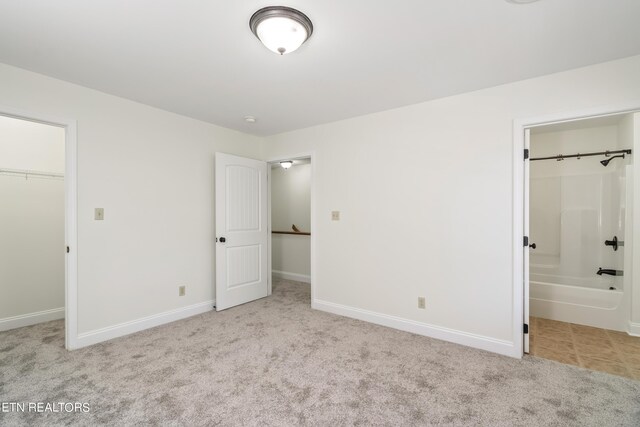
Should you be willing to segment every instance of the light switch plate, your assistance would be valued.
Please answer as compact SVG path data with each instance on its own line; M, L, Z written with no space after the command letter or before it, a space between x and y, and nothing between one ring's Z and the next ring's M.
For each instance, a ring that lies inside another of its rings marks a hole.
M95 208L95 214L94 219L97 220L104 220L104 208Z
M339 221L340 219L340 211L332 211L331 214L332 220L335 221Z

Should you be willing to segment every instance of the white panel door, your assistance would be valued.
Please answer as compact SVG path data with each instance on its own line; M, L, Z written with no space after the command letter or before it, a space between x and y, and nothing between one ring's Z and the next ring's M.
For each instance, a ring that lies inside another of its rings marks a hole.
M524 197L524 236L529 236L529 216L530 210L529 203L530 181L530 159L524 159L524 187L523 191ZM529 320L529 270L530 254L529 247L528 245L524 247L524 254L523 265L524 275L523 279L524 283L524 325L530 325ZM524 148L530 152L530 130L525 128L525 135ZM529 333L525 332L523 337L524 341L524 352L529 354Z
M267 296L268 288L268 265L267 260L268 242L267 211L267 163L255 160L216 152L215 188L216 192L216 310L218 311Z

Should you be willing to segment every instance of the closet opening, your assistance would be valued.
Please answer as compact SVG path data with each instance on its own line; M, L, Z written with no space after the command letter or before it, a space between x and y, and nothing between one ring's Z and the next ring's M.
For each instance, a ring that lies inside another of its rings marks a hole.
M31 328L44 329L48 340L46 344L69 349L77 348L77 214L76 153L76 121L55 119L4 109L0 111L0 296L0 331L6 331L3 339L19 341L29 336Z
M4 116L0 116L0 295L0 331L40 324L39 328L47 328L60 346L64 346L65 277L65 187L64 183L65 161L65 128Z
M269 205L271 270L272 284L271 288L274 295L281 291L288 293L308 306L312 300L312 253L312 191L312 165L310 156L300 158L292 158L269 162L269 182L270 190Z

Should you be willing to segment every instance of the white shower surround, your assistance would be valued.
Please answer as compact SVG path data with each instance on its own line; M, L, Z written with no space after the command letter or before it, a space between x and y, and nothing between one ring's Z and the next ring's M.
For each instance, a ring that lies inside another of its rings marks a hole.
M625 276L599 276L595 274L599 267L625 270L625 254L624 246L615 251L603 243L615 235L623 242L625 237L626 206L631 205L632 192L627 190L626 182L631 182L631 159L616 159L605 169L598 162L599 158L588 158L572 163L558 163L551 161L532 165L531 190L531 238L538 246L530 257L530 312L532 316L621 331L629 331L631 286L625 286ZM576 132L557 132L557 139L564 147L559 151L570 154L566 149L580 152L610 150L625 148L619 146L617 126L609 126ZM576 150L571 141L586 137L592 131L595 139L586 143L602 144ZM556 137L548 133L545 137L547 144Z

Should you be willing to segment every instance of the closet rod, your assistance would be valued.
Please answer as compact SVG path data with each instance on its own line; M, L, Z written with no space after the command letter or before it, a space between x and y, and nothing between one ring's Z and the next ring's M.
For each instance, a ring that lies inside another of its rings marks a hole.
M0 169L0 174L11 174L29 176L29 175L34 176L50 177L57 178L64 178L64 174L58 173L49 172L35 171L15 169Z
M618 150L599 152L584 153L580 153L568 155L562 155L562 154L555 156L545 157L531 158L530 161L543 160L550 160L554 159L559 161L563 160L567 158L577 158L603 155L608 156L615 154L625 154L632 155L632 149L625 149L623 150Z

